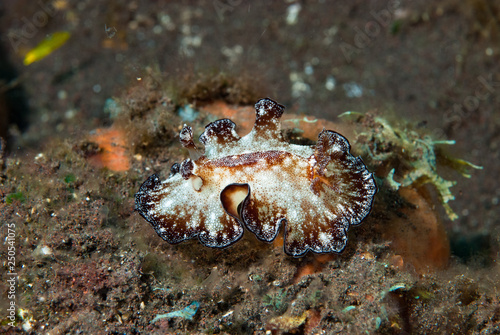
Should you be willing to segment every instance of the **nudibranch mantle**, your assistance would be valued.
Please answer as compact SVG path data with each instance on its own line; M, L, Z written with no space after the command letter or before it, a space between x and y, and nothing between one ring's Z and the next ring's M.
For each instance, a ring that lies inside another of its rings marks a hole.
M256 103L256 121L250 133L240 138L235 130L235 124L229 119L218 120L207 125L199 139L205 146L205 153L200 155L194 143L192 128L185 125L180 134L181 143L192 152L192 158L172 166L169 178L161 182L155 173L143 183L135 197L136 210L151 224L160 237L172 244L197 237L203 245L211 247L227 247L241 238L245 227L261 240L269 242L275 239L282 225L284 229L284 249L287 254L298 257L310 250L316 253L340 252L345 248L349 226L361 223L370 211L377 188L373 175L367 170L361 158L350 155L350 144L341 134L325 129L319 135L316 147L291 144L283 139L280 129L280 119L285 107L269 99L262 99Z

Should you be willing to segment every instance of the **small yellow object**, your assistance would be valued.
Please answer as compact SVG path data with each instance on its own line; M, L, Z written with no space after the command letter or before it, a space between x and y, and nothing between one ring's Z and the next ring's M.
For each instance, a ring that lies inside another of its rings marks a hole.
M25 66L29 65L46 57L66 43L70 36L70 32L62 31L60 32L56 32L48 36L44 39L34 48L29 51L26 55L23 62Z

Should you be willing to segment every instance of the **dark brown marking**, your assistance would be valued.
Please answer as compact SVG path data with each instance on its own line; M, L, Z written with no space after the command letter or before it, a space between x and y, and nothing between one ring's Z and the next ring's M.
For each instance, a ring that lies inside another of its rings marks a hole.
M267 151L265 152L258 152L241 155L233 156L229 156L218 159L211 160L206 162L204 166L209 168L213 166L214 167L229 167L249 166L254 165L259 163L262 158L265 161L267 165L271 165L282 164L283 160L288 157L293 157L293 155L287 152L283 151Z
M281 139L280 128L280 122L279 120L284 112L285 107L282 105L268 98L259 100L255 105L256 113L256 118L254 126L257 135L265 137L269 134L276 138Z
M180 168L180 172L183 178L183 179L187 180L188 179L192 176L192 172L194 168L194 164L193 163L190 159L187 159L181 163Z
M212 122L205 127L205 131L201 134L199 138L200 142L206 145L211 142L216 142L214 143L221 144L228 143L233 141L237 141L239 138L233 131L236 125L232 121L228 119L223 119Z
M194 143L193 138L193 132L192 127L184 125L179 135L180 141L183 147L184 147L191 150L192 149L196 150L197 149Z
M180 172L180 165L179 163L175 163L171 166L169 178Z

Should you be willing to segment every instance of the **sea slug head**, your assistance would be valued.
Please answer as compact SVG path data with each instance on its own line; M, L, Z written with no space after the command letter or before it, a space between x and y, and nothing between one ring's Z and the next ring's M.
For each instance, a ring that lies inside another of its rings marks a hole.
M191 158L172 166L168 179L162 182L156 174L144 182L136 196L136 210L148 221L162 238L171 243L175 243L197 237L202 244L211 247L226 247L240 239L245 228L256 235L258 239L269 242L275 239L281 227L284 227L284 249L287 254L298 257L309 251L321 253L342 251L347 243L347 231L351 225L359 224L369 213L377 189L373 175L367 170L361 158L350 155L350 145L342 135L330 130L322 130L315 147L290 144L283 139L280 129L280 118L284 111L284 107L270 99L263 99L256 103L256 121L250 133L241 137L235 132L236 125L229 119L218 120L207 125L199 139L206 149L202 155L194 143L192 128L185 125L180 134L181 143L189 150Z

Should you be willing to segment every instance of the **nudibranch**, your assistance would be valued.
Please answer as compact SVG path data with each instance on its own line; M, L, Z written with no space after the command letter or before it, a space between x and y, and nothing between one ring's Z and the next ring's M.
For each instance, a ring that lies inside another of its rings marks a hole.
M235 130L236 125L229 119L218 120L207 125L199 140L205 147L205 154L200 154L193 140L192 127L184 126L180 134L181 143L191 152L191 158L173 165L168 179L161 181L155 173L143 183L135 197L136 210L150 223L160 237L172 244L197 237L202 244L209 247L226 247L241 239L245 227L260 240L269 242L275 239L281 227L284 226L284 249L287 254L298 257L310 250L316 253L341 252L346 245L349 226L360 224L370 211L377 188L373 175L368 171L361 158L352 156L349 143L342 135L330 130L321 130L316 146L293 145L283 139L280 129L280 119L285 107L270 99L262 99L255 104L256 118L253 129L246 136L240 137Z

